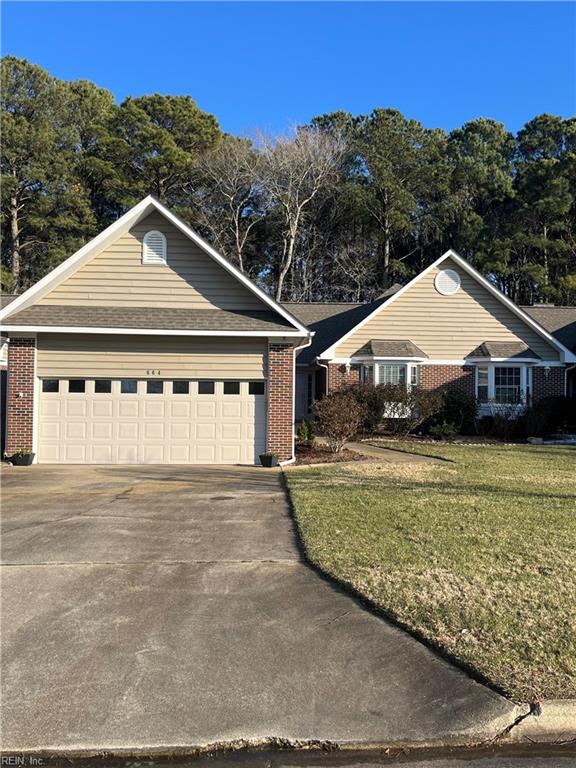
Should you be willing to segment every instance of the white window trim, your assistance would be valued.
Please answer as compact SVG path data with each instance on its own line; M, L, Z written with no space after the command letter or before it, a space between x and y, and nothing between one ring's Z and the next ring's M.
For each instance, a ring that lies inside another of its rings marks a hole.
M420 379L419 370L420 364L410 361L394 359L379 359L375 358L373 364L373 369L374 387L381 383L379 380L379 366L382 364L402 366L406 368L406 382L407 390L409 391L414 387L419 385L412 383L412 374L413 370L416 370L416 379L419 384Z
M147 265L166 265L167 261L167 240L165 234L157 230L150 230L145 233L142 243L142 264ZM150 250L147 241L151 236L160 237L162 244L162 252L160 256Z
M489 411L492 405L496 404L495 381L495 369L500 367L520 369L520 391L521 403L517 404L513 403L498 403L498 405L517 405L523 408L527 402L527 392L533 395L532 370L533 366L504 361L490 361L475 364L475 394L478 399L479 373L479 369L484 368L488 369L488 398L486 402L480 403L480 409Z

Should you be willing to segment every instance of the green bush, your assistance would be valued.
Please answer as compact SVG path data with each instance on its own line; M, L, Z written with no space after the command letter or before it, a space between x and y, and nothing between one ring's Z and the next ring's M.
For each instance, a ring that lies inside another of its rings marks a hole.
M430 427L429 430L430 435L440 440L452 439L459 432L456 426L453 422L442 421L442 423L436 424Z
M337 391L326 395L322 400L315 402L314 412L317 425L322 435L326 438L330 449L334 454L342 451L345 443L352 439L359 431L364 418L364 412L362 407L351 393L346 391Z
M518 430L521 437L541 436L557 432L562 433L568 433L576 430L576 402L570 398L562 396L544 398L527 408L518 421Z
M296 440L297 444L310 448L313 448L316 440L313 422L305 420L301 422L297 431Z

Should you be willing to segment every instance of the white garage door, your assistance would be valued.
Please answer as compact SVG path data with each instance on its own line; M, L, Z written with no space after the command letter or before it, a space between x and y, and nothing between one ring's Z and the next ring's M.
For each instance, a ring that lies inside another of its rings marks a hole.
M266 429L266 406L265 385L263 381L215 381L108 379L43 379L40 383L40 400L38 438L38 461L46 463L177 464L200 463L233 464L254 464L265 449Z

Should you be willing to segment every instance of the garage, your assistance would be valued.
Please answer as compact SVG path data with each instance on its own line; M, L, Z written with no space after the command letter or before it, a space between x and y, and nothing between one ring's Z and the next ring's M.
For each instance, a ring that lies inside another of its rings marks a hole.
M48 463L143 464L232 464L255 464L266 445L266 389L264 380L217 380L109 378L62 378L42 378L39 383L39 414L38 461Z

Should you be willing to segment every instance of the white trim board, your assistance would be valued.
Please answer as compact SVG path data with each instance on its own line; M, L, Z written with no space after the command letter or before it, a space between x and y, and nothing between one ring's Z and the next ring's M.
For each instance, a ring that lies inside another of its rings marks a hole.
M140 221L151 213L157 211L261 300L295 327L303 335L308 336L308 330L292 315L257 286L245 275L223 257L210 245L154 198L149 195L80 249L0 311L0 321L19 311L30 306L77 270L119 237L127 232Z
M316 358L317 362L322 365L331 364L363 364L372 360L381 361L386 360L404 362L412 362L417 363L422 366L444 366L448 365L461 366L475 366L479 364L503 363L504 362L512 365L516 362L521 365L530 364L534 367L565 367L565 363L557 360L549 361L544 360L509 358L478 358L444 359L433 359L427 358L423 359L407 358L363 358L354 357L350 358L334 358L328 359Z
M297 331L262 331L200 330L158 329L99 327L49 326L22 326L5 324L2 328L9 336L11 332L20 334L34 336L38 333L96 334L133 335L195 336L216 337L247 337L270 338L296 338L309 337L310 334Z
M384 311L420 280L447 259L451 259L466 272L475 279L494 296L517 316L561 353L562 362L576 362L576 355L572 352L502 293L497 289L482 275L454 251L450 249L379 306L317 357L320 359L333 358L335 349L378 314Z

